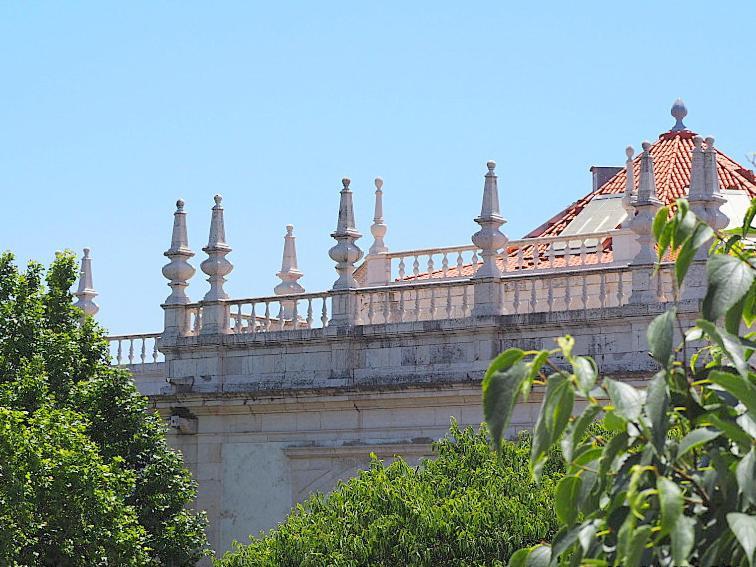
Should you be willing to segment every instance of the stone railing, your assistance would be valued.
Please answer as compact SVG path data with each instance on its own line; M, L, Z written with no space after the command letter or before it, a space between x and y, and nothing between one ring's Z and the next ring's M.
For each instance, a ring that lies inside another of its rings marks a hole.
M504 272L531 270L543 271L580 268L609 262L602 252L616 231L612 230L573 236L543 237L509 241L504 252L498 258L506 260L502 266ZM385 253L390 265L391 282L415 281L419 279L459 279L468 278L475 273L482 262L480 250L473 245L427 248Z
M164 361L163 356L157 348L157 340L162 335L159 333L144 333L142 334L114 335L106 337L109 343L111 358L114 365L123 366L140 365L156 363Z

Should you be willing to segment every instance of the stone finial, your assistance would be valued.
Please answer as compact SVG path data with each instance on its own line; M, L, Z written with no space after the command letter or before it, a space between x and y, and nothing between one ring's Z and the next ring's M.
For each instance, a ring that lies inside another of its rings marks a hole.
M176 203L170 248L163 254L171 261L162 268L163 276L170 281L167 285L171 288L171 293L165 301L165 305L175 305L188 304L190 300L186 293L187 282L196 273L194 268L188 261L195 253L189 248L188 241L186 219L186 213L184 209L184 201L180 198Z
M696 135L693 139L694 147L692 151L691 162L691 179L688 197L692 201L698 200L704 198L706 189L705 188L704 156L703 145L703 137Z
M688 111L683 100L679 98L675 100L671 109L671 115L675 118L676 122L674 126L671 129L672 132L687 130L687 127L684 125L683 120L687 115Z
M275 295L287 295L304 293L304 288L296 281L304 275L298 268L295 238L293 234L294 225L286 225L286 234L284 237L284 244L281 269L276 275L281 281L274 289Z
M627 213L627 218L631 218L634 214L634 207L632 206L633 194L635 190L635 183L633 162L634 152L634 148L631 146L627 146L625 150L626 158L625 166L626 176L625 192L622 201L623 207Z
M368 252L369 256L388 252L388 247L385 245L384 238L388 228L384 222L382 201L383 193L382 188L384 180L380 177L375 177L375 184L376 189L375 194L375 203L373 223L370 228L374 240Z
M720 188L716 157L715 140L712 136L705 139L706 147L704 151L704 196L709 197L720 194Z
M233 265L224 257L231 251L231 247L225 241L224 216L221 195L215 195L210 227L208 245L202 249L209 256L201 264L202 271L208 276L207 280L210 284L210 289L204 297L204 301L216 301L229 298L224 289L225 277L232 271Z
M507 244L508 238L498 229L507 221L500 215L497 177L494 171L497 164L493 161L488 161L487 166L488 170L486 174L480 216L473 220L480 225L481 229L472 236L472 242L481 249L483 262L481 266L473 277L477 278L490 277L500 277L501 273L496 261L499 250Z
M641 153L640 164L639 184L637 198L637 203L658 202L654 170L653 158L650 153L651 143L645 140L642 144L643 152Z
M336 270L339 275L338 279L334 282L333 289L348 289L358 287L353 275L355 270L355 263L362 258L364 252L354 243L362 236L355 227L352 193L349 187L351 182L349 178L342 178L343 187L340 193L340 204L336 231L330 235L338 242L329 251L329 255L336 263Z
M99 310L99 306L94 302L94 298L98 295L93 286L92 268L89 248L84 248L81 263L80 274L77 291L75 295L77 299L73 306L80 308L86 316L95 316Z

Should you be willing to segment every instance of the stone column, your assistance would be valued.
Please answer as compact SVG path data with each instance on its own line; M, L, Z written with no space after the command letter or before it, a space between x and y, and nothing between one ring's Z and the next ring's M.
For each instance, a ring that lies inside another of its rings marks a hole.
M500 250L506 246L508 239L499 229L506 221L500 214L497 178L494 172L496 164L491 160L487 164L488 171L485 176L481 213L474 221L482 228L472 236L472 241L482 252L482 264L472 278L474 282L474 304L472 312L473 316L490 316L502 314L501 281L501 271L496 263Z
M274 287L274 294L281 296L303 294L306 290L296 281L304 275L298 268L295 240L293 233L294 225L287 225L283 251L281 270L277 273L277 277L282 281ZM295 301L285 301L281 300L281 311L279 316L285 320L292 320L293 318Z
M378 177L375 180L376 191L375 192L375 204L373 224L371 225L370 229L374 239L365 260L366 264L366 280L368 286L383 285L390 283L391 277L391 269L390 260L387 256L388 248L385 244L384 238L388 228L384 222L382 200L383 192L382 190L383 182L382 178Z
M195 273L195 268L187 261L195 255L188 245L185 204L180 198L176 203L170 248L163 253L170 261L162 269L162 273L169 281L168 285L171 289L171 293L166 299L162 307L164 311L164 329L161 337L161 341L186 334L187 328L187 318L185 305L191 302L186 292L188 282Z
M656 214L662 205L657 196L653 160L650 151L651 144L645 140L642 145L643 149L640 159L640 169L638 193L635 202L636 215L628 222L628 227L637 235L638 251L632 261L633 265L642 266L642 269L633 269L633 289L630 299L630 303L653 303L658 301L656 286L653 280L654 265L656 261L655 243L652 231L652 225Z
M228 308L224 303L229 298L224 289L225 277L233 270L233 265L224 257L231 251L231 247L226 243L225 235L222 199L221 195L215 195L214 199L215 203L212 212L208 244L202 250L209 256L201 264L202 271L208 276L207 280L210 284L210 289L203 298L201 335L208 335L229 333Z
M353 290L357 288L358 284L354 278L355 263L362 258L363 252L355 243L361 236L355 226L350 179L345 177L342 181L343 188L340 193L340 204L336 231L330 235L338 242L329 251L329 256L337 263L335 268L340 277L333 284L332 303L332 316L330 324L334 326L340 326L354 324L357 319L356 295Z
M94 298L98 295L93 286L92 269L90 253L90 248L83 248L83 256L81 260L80 275L77 290L75 294L77 300L73 305L83 311L85 317L88 316L94 317L99 310L99 306L94 302Z

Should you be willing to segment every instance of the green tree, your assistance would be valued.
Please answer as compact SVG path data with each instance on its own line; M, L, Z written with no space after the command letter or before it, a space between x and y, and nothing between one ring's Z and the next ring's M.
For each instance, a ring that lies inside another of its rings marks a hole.
M369 469L339 486L328 496L315 494L299 505L281 525L264 536L225 555L218 565L225 567L276 566L443 565L501 565L518 547L534 544L555 534L556 517L553 508L553 489L561 473L561 462L552 458L539 486L531 480L528 466L529 440L505 443L498 455L490 451L490 440L484 428L477 433L471 428L461 429L453 422L450 434L433 445L435 458L422 461L416 468L399 459L386 466L375 457Z
M535 383L545 386L545 394L535 428L530 462L534 477L538 478L550 448L560 443L567 472L556 488L555 505L561 528L550 544L521 549L511 558L511 565L753 565L756 540L756 376L749 362L756 349L752 332L741 337L741 327L753 325L756 300L754 270L756 255L748 238L756 209L754 200L738 233L716 233L689 210L687 202L679 199L673 213L663 207L653 225L660 261L670 249L675 260L675 283L678 290L697 251L712 242L706 264L708 286L700 319L685 332L675 306L653 320L647 331L650 353L660 367L644 392L628 384L607 378L600 382L595 362L573 353L574 340L564 336L553 351L530 352L510 348L493 361L484 380L484 411L497 446L506 429L517 396L526 395ZM617 433L610 441L597 434L581 441L586 427L598 418ZM584 411L572 418L575 399L584 401ZM560 353L567 364L551 358Z
M89 318L81 322L81 312L72 305L70 289L76 278L75 259L71 253L58 253L43 282L43 268L34 262L22 273L16 268L11 253L0 254L0 415L3 419L0 434L0 565L192 565L205 554L204 516L186 509L195 496L195 487L179 456L166 443L163 424L159 416L148 412L146 399L138 393L128 373L110 366L107 345L100 328Z

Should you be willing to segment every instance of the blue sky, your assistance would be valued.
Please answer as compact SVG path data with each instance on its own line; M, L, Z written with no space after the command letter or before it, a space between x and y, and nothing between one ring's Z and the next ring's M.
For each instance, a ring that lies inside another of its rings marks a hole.
M756 149L754 34L756 2L737 2L601 2L132 2L0 3L0 249L12 249L23 263L30 257L48 263L56 249L92 247L101 322L114 333L161 330L161 302L169 293L160 271L169 242L175 199L185 198L195 267L203 260L213 194L224 195L227 234L235 267L226 286L233 298L269 294L277 280L285 224L294 223L304 287L311 291L329 288L337 275L327 254L336 220L341 177L351 176L362 249L369 248L374 176L383 176L388 245L394 249L467 243L476 228L486 160L496 159L506 234L516 239L591 189L589 166L622 164L625 146L654 138L673 124L668 108L681 95L689 107L688 126L704 135L715 135L719 147L739 161ZM208 287L199 269L188 290L192 299L200 299Z

